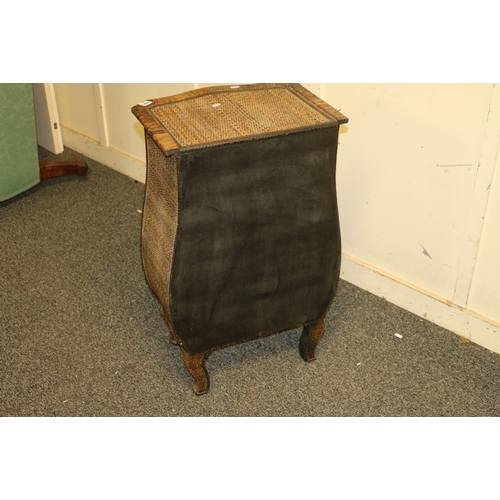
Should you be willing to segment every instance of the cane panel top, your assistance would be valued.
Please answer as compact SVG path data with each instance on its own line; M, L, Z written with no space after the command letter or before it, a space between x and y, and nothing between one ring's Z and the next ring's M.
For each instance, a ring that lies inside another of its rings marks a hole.
M339 123L347 123L346 117L300 85L296 84L255 84L246 85L223 86L203 88L169 97L147 100L133 107L132 111L165 154L174 154L180 151L226 144L303 130L314 129L335 126Z

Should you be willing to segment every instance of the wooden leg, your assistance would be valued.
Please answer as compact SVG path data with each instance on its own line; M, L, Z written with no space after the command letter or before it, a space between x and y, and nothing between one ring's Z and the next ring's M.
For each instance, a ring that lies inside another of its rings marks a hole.
M299 344L299 351L302 358L307 362L312 361L316 359L315 350L324 333L325 327L324 319L322 319L314 323L308 325L304 325Z
M183 350L183 361L186 368L194 379L194 383L193 387L194 391L197 395L201 395L207 393L209 389L209 376L204 364L210 353L210 351L206 351L201 353L191 354L188 353Z
M42 181L53 178L69 175L85 176L88 170L88 166L85 162L79 161L56 160L56 161L39 161L40 175L40 180Z

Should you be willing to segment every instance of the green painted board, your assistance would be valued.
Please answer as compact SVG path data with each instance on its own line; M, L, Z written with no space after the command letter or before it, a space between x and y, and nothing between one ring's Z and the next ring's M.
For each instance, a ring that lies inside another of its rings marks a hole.
M34 186L40 181L36 131L32 84L1 83L0 88L0 202L13 197Z

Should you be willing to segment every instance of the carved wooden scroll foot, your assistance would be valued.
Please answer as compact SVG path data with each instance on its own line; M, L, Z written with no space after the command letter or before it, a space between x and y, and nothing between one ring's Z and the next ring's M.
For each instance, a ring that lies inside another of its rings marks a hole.
M85 176L88 170L87 162L79 161L58 160L54 161L39 161L40 177L41 181L57 177L72 175Z
M325 327L324 319L304 326L300 339L299 346L299 351L302 358L307 362L315 360L316 358L315 350L324 333Z
M193 387L194 391L197 395L201 395L207 393L209 389L209 376L204 364L210 353L210 351L200 353L192 354L182 351L183 355L183 362L186 368L194 379L194 383Z

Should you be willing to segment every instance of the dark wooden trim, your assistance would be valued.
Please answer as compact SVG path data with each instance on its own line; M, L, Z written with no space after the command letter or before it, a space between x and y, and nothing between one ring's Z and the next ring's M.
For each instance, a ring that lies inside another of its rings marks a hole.
M337 120L339 124L343 124L348 123L348 118L345 116L338 110L334 108L299 84L290 84L289 86L295 90L299 94L304 98L317 107L323 111Z

